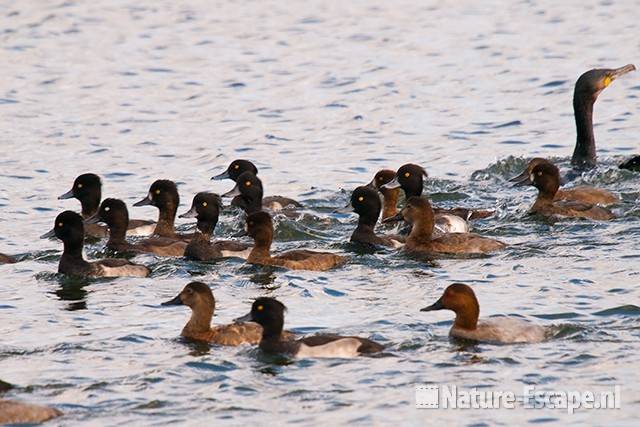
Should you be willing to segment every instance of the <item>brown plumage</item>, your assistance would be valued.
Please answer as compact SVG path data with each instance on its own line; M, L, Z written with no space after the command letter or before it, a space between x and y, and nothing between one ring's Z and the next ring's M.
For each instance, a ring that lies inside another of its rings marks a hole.
M548 217L570 217L585 218L597 220L611 220L616 216L606 208L591 204L572 201L555 201L554 199L559 188L560 182L560 176L558 168L549 161L543 161L534 166L527 178L519 181L517 185L531 185L535 187L539 190L538 196L530 211L531 214L536 214Z
M0 424L31 424L40 423L63 415L62 412L54 408L18 402L12 400L0 399Z
M499 241L470 233L450 233L433 239L434 223L434 213L428 199L423 197L411 197L402 212L406 221L412 224L411 232L405 243L404 250L408 252L450 254L481 254L502 249L507 246Z
M382 169L376 173L373 179L368 185L375 188L383 195L382 220L394 217L398 213L397 206L401 188L399 187L390 189L381 187L395 179L396 173L395 171L388 169Z
M182 330L181 335L188 338L220 345L233 346L244 344L258 344L262 336L262 327L256 323L251 322L212 326L211 322L215 309L215 299L209 287L201 282L191 282L173 299L161 305L185 305L191 308L192 312L191 318ZM284 339L293 339L295 335L285 330Z
M250 263L255 264L279 266L295 270L307 270L322 271L327 270L345 263L346 259L343 257L332 253L307 250L294 250L285 252L275 256L271 256L270 249L273 238L273 223L270 215L266 212L260 211L252 214L247 217L247 227L248 233L254 240L255 244L247 260Z
M14 257L0 253L0 264L4 264L15 263L16 261L16 259Z
M609 191L602 189L589 186L578 186L573 188L563 189L558 189L553 199L555 201L570 201L590 204L592 205L597 204L605 206L615 204L620 202L619 197ZM548 160L541 158L532 158L529 162L524 171L519 175L509 180L517 185L524 183L530 184L530 175L535 167L542 164L552 164Z

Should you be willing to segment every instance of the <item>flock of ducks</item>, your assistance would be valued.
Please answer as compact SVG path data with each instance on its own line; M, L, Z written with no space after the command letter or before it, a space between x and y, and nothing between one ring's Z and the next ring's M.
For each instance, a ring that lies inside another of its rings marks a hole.
M233 161L224 172L211 179L218 180L231 179L235 184L233 189L221 196L206 191L196 194L188 211L181 214L179 218L195 218L196 232L187 234L176 232L175 221L180 200L176 184L169 180L157 180L150 187L145 197L132 206L153 206L159 210L156 222L130 218L126 203L113 197L102 200L102 184L99 176L89 173L78 176L70 190L58 198L63 199L75 198L81 202L81 214L68 209L57 216L52 230L41 237L61 239L64 248L58 267L59 273L77 276L102 277L130 276L147 277L151 272L147 266L132 262L127 258L142 253L207 261L231 257L246 259L248 263L293 269L321 271L338 267L349 261L346 257L335 253L301 249L274 254L271 250L274 232L272 214L278 212L290 215L303 206L295 200L279 196L264 197L262 184L256 167L251 161L239 159ZM461 207L452 209L435 208L423 193L426 170L417 164L406 164L395 170L382 170L375 174L372 181L352 191L349 209L358 214L358 223L350 238L352 242L376 247L381 246L420 256L441 257L491 253L508 247L506 243L470 232L469 221L490 217L494 211ZM162 304L166 306L186 305L191 309L191 317L180 334L186 338L229 346L245 344L258 345L264 352L282 354L294 357L349 357L383 352L384 345L358 336L318 335L299 337L284 328L285 305L273 298L261 297L254 301L248 314L227 325L211 325L216 303L210 287L202 282L191 282L174 298ZM551 161L534 157L522 173L511 180L515 186L534 186L539 193L529 213L555 219L566 217L605 221L616 217L606 206L618 203L619 198L607 190L583 186L560 189L560 171ZM440 299L420 311L451 310L456 314L450 335L457 338L498 343L538 342L550 337L548 329L519 319L504 317L479 320L479 304L471 287L456 282L446 288ZM600 92L618 77L636 69L632 64L616 69L597 69L586 72L577 81L574 93L574 107L578 139L571 163L576 169L593 168L596 162L592 120L593 105ZM232 239L212 239L223 205L222 198L232 198L230 205L244 210L246 231L251 241ZM82 254L86 238L107 238L105 248L122 257L87 261ZM7 418L6 414L20 414L32 421L47 418L29 418L29 414L37 414L38 407L0 399L0 422L15 421L21 417ZM379 221L386 223L403 221L409 227L394 234L380 234L375 231ZM640 156L623 163L620 167L633 170L640 166ZM0 263L17 262L14 257L0 254ZM51 416L60 414L50 408L41 408ZM402 209L397 208L403 194L405 202Z

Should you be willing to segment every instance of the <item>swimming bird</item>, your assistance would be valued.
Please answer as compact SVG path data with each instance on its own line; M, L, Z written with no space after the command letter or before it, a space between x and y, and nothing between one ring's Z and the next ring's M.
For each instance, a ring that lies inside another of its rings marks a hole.
M453 337L477 341L508 344L509 343L530 343L541 342L547 338L547 328L513 317L499 317L479 320L479 305L473 289L467 285L459 283L454 283L446 288L442 296L433 304L419 311L432 311L445 309L454 311L456 315L454 323L448 334Z
M418 197L422 195L423 189L423 178L428 177L427 172L421 166L414 164L405 164L399 168L393 180L381 186L381 188L386 189L402 188L406 199L413 197ZM455 208L449 209L435 208L433 212L437 215L454 215L462 218L468 220L485 218L493 215L493 211L485 210L475 210L464 208ZM467 230L446 231L449 232L466 232Z
M133 263L124 259L106 259L90 262L86 261L83 256L84 236L84 230L82 216L72 211L64 211L57 216L52 230L40 237L49 238L54 236L63 242L64 248L59 264L58 273L80 276L107 277L129 276L138 277L147 277L151 271L145 266Z
M129 219L128 210L125 203L120 199L107 198L102 202L98 211L94 216L85 220L85 224L89 224L103 222L107 224L109 237L105 247L117 252L126 253L150 253L161 256L183 256L187 247L187 242L171 238L163 237L152 237L133 243L126 241L125 233Z
M252 171L246 171L239 175L234 188L228 192L222 195L222 197L233 197L232 201L232 205L237 206L244 210L248 214L253 213L265 209L273 211L277 211L301 207L303 206L291 199L279 196L273 196L269 198L263 198L263 189L262 182Z
M576 82L574 89L573 104L577 135L575 148L572 156L571 163L575 169L589 169L596 166L596 153L595 138L593 130L593 107L600 93L613 82L617 78L637 69L633 64L628 64L622 67L614 69L593 69L586 72L581 75ZM633 160L624 163L634 164Z
M146 197L133 205L134 207L152 205L159 209L159 217L155 228L153 234L163 237L178 239L188 241L194 236L192 234L176 233L175 228L175 219L180 200L176 184L170 180L156 180L151 186Z
M4 399L0 399L0 425L11 424L31 424L42 423L46 421L63 415L62 412L54 408L39 405L29 404L12 400Z
M243 344L258 344L261 340L263 328L255 322L235 323L224 325L211 326L211 322L215 309L215 299L209 286L201 282L191 282L185 286L177 296L161 304L165 306L187 305L192 311L191 318L182 330L181 335L188 338L226 346L237 346ZM292 333L285 331L283 335L285 340L295 338Z
M72 189L57 198L64 199L75 198L80 201L82 208L82 218L86 219L94 215L98 210L101 200L102 181L98 175L91 173L84 173L75 178ZM131 219L129 223L126 233L131 236L144 236L152 234L155 227L155 223L147 220ZM97 224L91 224L84 227L88 236L97 237L103 237L107 235L106 228Z
M267 212L261 211L249 215L246 220L248 235L254 239L255 244L246 262L254 264L265 265L279 266L294 270L307 270L322 271L327 270L345 263L346 259L343 257L332 253L307 250L293 250L285 252L275 256L270 255L270 249L273 238L273 222L271 217Z
M538 195L535 202L530 210L530 214L536 214L548 217L573 217L586 218L598 220L609 220L615 218L614 214L606 208L591 204L572 201L554 200L560 184L560 176L558 168L550 162L541 162L534 166L527 178L522 180L517 183L518 186L529 185L536 187L539 191Z
M554 201L561 200L603 205L617 204L620 200L616 195L606 190L589 186L577 186L569 189L558 189L554 197ZM514 186L518 186L523 183L530 184L530 178L533 168L540 164L547 163L552 163L547 160L542 158L532 158L529 162L524 171L519 175L508 180L514 183Z
M429 200L425 197L411 197L407 201L402 213L406 221L412 225L411 231L405 243L403 250L410 253L453 254L481 254L503 249L507 246L502 242L472 233L450 233L434 238L434 215Z
M317 335L294 340L283 340L282 333L284 322L284 314L286 307L279 301L273 298L265 297L260 297L253 302L251 312L235 321L255 321L263 327L263 331L259 346L265 353L280 354L301 358L321 358L325 357L336 358L346 358L381 352L385 347L369 339L352 336L324 335Z
M16 263L17 261L14 257L0 253L0 264L9 264Z
M224 257L237 257L245 259L247 258L252 248L250 245L240 242L231 240L215 240L211 243L211 238L215 229L218 219L222 203L219 195L213 193L201 192L194 197L191 208L189 211L179 216L181 218L197 218L197 227L198 231L189 243L185 251L184 256L189 259L204 261L213 260Z
M250 172L254 175L258 175L258 169L250 160L237 159L232 162L224 172L211 178L213 180L217 180L230 179L238 184L239 177L245 172ZM279 196L272 196L262 197L261 195L263 207L274 211L286 208L303 208L302 204L290 198ZM239 207L246 211L242 198L239 193L232 200L231 205Z
M381 202L377 191L373 188L369 186L356 187L352 194L350 202L354 212L358 214L358 224L351 236L350 241L376 246L379 245L396 248L404 246L404 236L391 236L377 235L375 232L375 226L380 215L381 207Z

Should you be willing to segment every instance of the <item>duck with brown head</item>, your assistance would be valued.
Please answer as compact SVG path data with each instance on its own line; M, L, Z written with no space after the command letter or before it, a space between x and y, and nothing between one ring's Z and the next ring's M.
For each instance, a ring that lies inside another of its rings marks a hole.
M397 207L401 189L399 186L394 188L382 187L392 181L396 178L396 172L389 169L382 169L376 173L374 177L368 186L378 190L383 196L382 218L383 222L385 219L394 217L398 212Z
M565 189L559 189L554 196L554 201L561 200L603 205L604 206L618 203L620 200L616 195L606 190L589 186L576 186L576 187ZM547 160L542 158L532 158L529 162L524 171L519 175L508 180L514 183L514 186L518 186L522 183L528 184L530 180L530 176L534 168L540 164L551 163Z
M473 233L450 233L437 237L433 237L435 221L434 214L429 201L426 197L410 197L401 213L406 221L413 226L403 249L410 253L422 253L442 255L447 254L483 254L503 249L507 246L500 241L480 236Z
M472 288L467 285L459 283L454 283L446 288L442 296L433 304L420 310L421 311L452 310L456 315L454 323L449 332L451 337L476 341L509 344L511 343L540 342L548 338L548 329L514 317L501 317L479 320L479 314L480 310L477 298Z
M52 230L45 234L41 238L55 237L63 241L64 249L59 264L59 273L77 276L108 277L128 276L139 277L147 277L151 271L145 266L133 263L124 259L106 259L90 262L86 261L83 256L84 236L83 218L77 213L70 211L65 211L57 216Z
M259 346L265 353L283 355L301 358L348 358L381 352L384 348L381 344L365 338L350 336L326 335L321 334L296 340L287 340L283 339L282 333L286 308L281 302L273 298L263 297L254 300L250 313L235 321L252 321L262 325L263 331Z
M595 138L593 128L593 108L596 101L601 92L612 83L615 79L637 69L632 63L627 65L614 69L593 69L586 72L581 75L576 82L574 89L573 104L577 136L576 143L571 161L574 168L579 169L589 169L596 166L596 151Z
M243 344L258 344L261 340L263 329L259 324L252 322L235 323L224 325L212 326L211 322L215 309L215 299L208 285L201 282L191 282L174 298L161 304L165 306L175 306L184 305L189 307L192 311L191 318L182 330L181 335L187 338L227 346L237 346ZM293 339L294 335L287 331L283 331L283 340Z
M270 253L270 249L273 239L273 222L271 216L266 212L261 211L249 215L246 220L248 235L254 239L254 246L246 261L253 264L279 266L294 270L305 270L324 271L343 264L347 261L344 257L328 252L320 252L308 250L295 250L289 251L273 256Z
M534 204L530 210L530 213L540 215L547 217L563 217L586 218L598 220L611 220L616 216L606 208L586 203L571 201L559 201L555 200L560 184L560 176L558 168L549 161L541 161L531 169L531 173L516 184L520 186L529 185L536 187L539 191L538 195Z
M222 208L222 203L219 195L213 193L201 192L194 197L191 208L189 211L179 216L181 218L197 218L197 232L186 248L184 256L189 259L204 261L214 260L225 257L237 257L246 259L250 252L251 246L241 242L230 240L217 240L211 241L219 216L220 209Z

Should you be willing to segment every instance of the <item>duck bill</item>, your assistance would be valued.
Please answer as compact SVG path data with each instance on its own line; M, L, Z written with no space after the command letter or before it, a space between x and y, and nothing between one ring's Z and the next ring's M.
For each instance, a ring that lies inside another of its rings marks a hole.
M399 188L402 186L401 185L398 180L397 175L393 180L381 186L380 185L380 189L392 189Z
M239 317L235 319L234 320L235 323L251 322L253 319L251 312L249 312L249 313L243 316Z
M180 297L180 295L178 295L171 300L161 303L162 306L174 306L183 305L183 303Z
M529 185L531 184L529 173L527 169L526 169L520 174L508 180L513 183L512 187L517 187Z
M442 298L440 298L433 304L427 307L421 309L420 311L425 312L430 311L434 311L441 310L445 309L444 304L443 306Z
M102 221L101 217L98 212L90 217L84 220L84 223L87 224L96 224Z
M49 239L55 237L55 229L51 229L51 230L44 234L39 237L42 239Z
M58 199L59 200L69 199L74 197L73 190L74 189L72 189L67 192L59 196Z
M612 71L610 75L611 79L613 80L619 77L628 73L636 70L636 66L632 64L628 64L624 66L613 70Z
M225 171L217 175L212 177L211 180L217 180L217 181L226 179L230 179L230 176L228 170Z
M393 222L404 221L404 217L402 211L391 217L388 217L382 220L382 223L389 223Z
M180 215L179 214L179 218L193 218L197 217L197 213L198 214L195 206L192 206L190 210Z
M236 184L233 189L228 192L223 194L221 197L226 198L238 196L242 195L241 194L238 184L237 186Z
M145 206L150 205L152 204L152 200L150 198L148 194L145 198L133 204L134 207Z

